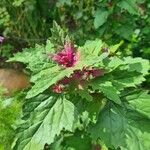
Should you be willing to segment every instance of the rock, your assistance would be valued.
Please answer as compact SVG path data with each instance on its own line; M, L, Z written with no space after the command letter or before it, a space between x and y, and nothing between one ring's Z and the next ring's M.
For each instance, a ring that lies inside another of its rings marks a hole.
M22 72L12 69L0 69L0 86L1 86L7 89L8 93L9 94L10 94L15 91L25 89L29 87L30 86L29 77L29 76Z

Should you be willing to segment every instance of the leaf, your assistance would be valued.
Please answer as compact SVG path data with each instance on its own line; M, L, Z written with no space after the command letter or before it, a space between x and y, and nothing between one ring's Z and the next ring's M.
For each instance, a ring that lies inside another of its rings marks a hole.
M132 87L136 87L136 86L141 84L145 80L144 76L148 74L149 66L149 61L141 58L135 58L127 57L123 59L121 59L117 57L113 57L109 58L105 58L107 59L103 60L104 64L103 65L105 69L106 70L105 75L92 80L90 84L91 84L92 87L96 86L94 87L100 90L99 85L108 81L112 84L113 87L119 91L120 91L126 88Z
M139 14L139 10L137 4L136 5L136 0L123 0L117 4L120 8L127 10L130 14L137 15Z
M125 24L122 26L118 25L120 24L116 24L115 28L114 26L114 32L122 38L123 38L129 41L132 41L132 36L134 33L134 27L132 22L130 21L132 20L127 20L129 21L123 22Z
M101 54L102 54L102 47L104 44L101 40L97 39L96 40L90 41L86 41L86 42L82 48L83 49L82 52L83 50L85 54L89 55L89 53L93 55L93 56L97 56Z
M148 125L142 128L141 125L141 123L146 124L150 123L150 120L143 119L141 122L140 118L138 121L138 118L136 119L136 116L134 112L132 113L133 117L135 120L131 120L133 119L129 117L121 107L116 107L115 105L111 104L109 104L100 115L97 124L95 125L90 129L89 130L91 134L92 137L96 140L97 138L101 138L101 139L106 145L106 146L117 149L119 147L124 150L134 150L132 149L141 150L146 150L146 148L150 146L150 144L147 143L150 135L150 127L148 127ZM142 139L145 138L144 140Z
M121 42L115 45L111 46L110 47L109 49L111 54L114 54L120 47L124 42L125 41L119 41Z
M53 53L51 54L55 53L54 44L49 40L47 40L46 43L45 49L46 53Z
M116 87L119 91L124 89L125 88L131 87L135 87L140 84L144 81L145 81L145 79L142 74L135 72L128 72L124 70L120 71L119 70L113 73L113 77L111 79L112 84Z
M136 71L143 74L143 75L147 75L150 68L150 64L148 60L137 57L138 58L126 57L124 59L125 64L127 64L126 69L128 69L130 71Z
M111 82L105 81L107 82L99 82L100 80L98 82L98 79L94 80L93 80L90 85L92 86L93 90L98 90L104 94L108 99L113 101L118 104L122 104L121 103L119 96L119 92L115 89L116 88L112 86Z
M85 150L92 149L91 137L90 139L89 135L85 135L87 134L80 132L82 133L78 132L73 135L68 137L67 137L64 139L66 142L67 147L72 148L74 148L76 150Z
M66 34L62 28L56 23L58 22L53 21L53 27L51 29L52 37L51 35L50 41L54 44L56 48L59 46L63 46L65 43Z
M143 115L149 119L150 119L150 95L145 91L146 92L141 92L130 95L127 96L126 99L128 102L130 107L136 111Z
M67 76L68 78L73 72L73 68L69 69L65 69L61 71L61 68L57 66L53 67L55 68L51 68L44 70L43 70L38 74L37 74L31 78L31 81L34 81L35 84L32 87L27 94L26 98L28 98L28 99L33 97L41 93L47 89L54 84L55 84L60 80Z
M99 66L103 64L102 62L109 54L108 52L104 52L103 54L102 49L102 48L104 44L101 40L97 39L92 41L88 41L81 47L79 47L80 59L79 61L80 65L85 66L92 66L92 67L96 66L100 65Z
M93 99L93 98L87 90L89 89L85 90L86 89L82 90L78 90L76 93L83 99L86 99L88 101L92 101Z
M21 111L22 103L15 98L17 97L9 98L3 98L2 100L0 96L0 131L1 129L0 134L0 150L9 150L11 149L11 145L13 141L15 134L15 130L17 123L21 117Z
M116 88L112 86L110 82L106 82L105 84L100 85L99 90L100 88L100 92L101 90L107 98L113 101L118 104L121 104L121 100L120 100L118 91L115 89Z
M14 55L15 56L11 58L7 61L10 62L15 62L13 61L21 62L27 65L27 68L34 72L40 72L38 71L49 67L53 65L53 64L48 57L47 50L43 45L36 45L35 48L32 48L24 49L23 52L20 52ZM49 43L48 41L48 45L45 45L49 47L48 51L53 51L53 47L52 43Z
M108 63L107 66L109 69L113 70L120 66L124 64L124 61L121 59L115 56L115 57L110 58Z
M106 10L99 9L95 12L95 16L93 17L95 17L94 22L94 26L96 29L103 25L107 20L108 16L109 16L109 12Z
M93 123L96 123L98 118L99 114L106 104L107 102L106 98L104 98L101 94L97 93L94 93L93 96L93 101L87 103L86 108L85 108L89 114L89 117Z
M69 101L64 98L66 97L55 97L51 96L47 99L46 99L40 103L39 104L31 113L30 118L27 119L24 124L21 124L17 131L18 131L18 135L15 144L13 148L15 150L28 150L37 149L39 150L44 148L45 143L50 144L54 141L55 136L58 136L62 130L72 131L73 129L73 124L75 120L74 116L75 114L75 109L73 104ZM31 105L27 106L30 107L30 106Z

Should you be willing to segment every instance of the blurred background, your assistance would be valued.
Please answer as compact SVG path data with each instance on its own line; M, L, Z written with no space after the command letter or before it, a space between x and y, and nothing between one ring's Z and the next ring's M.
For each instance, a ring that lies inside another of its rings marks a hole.
M126 56L131 55L134 57L142 57L148 59L150 58L150 0L0 0L0 36L4 36L5 39L3 43L0 44L0 66L3 66L5 60L12 56L12 54L16 52L21 51L22 48L32 46L36 43L44 43L47 38L51 36L50 27L51 29L53 20L57 21L65 30L67 30L74 39L77 44L82 45L87 39L91 39L100 38L104 41L109 44L115 44L124 41L120 49L120 55Z

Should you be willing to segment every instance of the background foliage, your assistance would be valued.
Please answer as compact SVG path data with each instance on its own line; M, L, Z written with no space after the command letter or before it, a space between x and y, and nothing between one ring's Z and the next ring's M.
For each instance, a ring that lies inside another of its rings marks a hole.
M1 0L0 5L0 27L1 33L3 33L12 44L16 46L17 49L20 49L20 46L23 47L27 44L28 45L34 44L36 42L44 42L50 35L50 27L52 27L52 21L55 20L65 29L69 29L70 34L74 36L78 43L78 44L82 44L88 39L93 39L96 37L103 39L107 42L112 44L117 42L121 40L124 40L123 48L121 50L121 54L126 55L141 56L145 58L150 58L150 49L149 51L150 44L149 34L150 34L150 0L81 0L83 1L75 0L29 0Z

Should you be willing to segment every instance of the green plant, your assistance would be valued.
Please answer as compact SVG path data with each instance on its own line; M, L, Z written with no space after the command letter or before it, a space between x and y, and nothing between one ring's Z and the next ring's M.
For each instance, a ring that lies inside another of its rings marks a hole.
M2 150L11 149L11 145L13 141L13 139L15 135L15 130L17 126L17 124L21 116L21 110L22 102L18 100L22 99L21 98L18 94L18 97L17 95L13 97L9 98L4 96L4 93L7 91L1 87L0 88L0 120L0 131L1 129L0 136L0 150Z
M87 150L91 149L95 150L100 149L107 149L105 145L109 148L113 149L130 150L136 149L137 150L148 150L150 147L149 141L150 133L150 129L149 125L150 121L150 105L149 101L150 97L146 91L143 91L140 85L145 80L145 76L148 75L149 65L149 61L141 58L123 57L115 56L115 52L118 46L109 46L100 40L96 39L91 41L87 41L83 46L76 45L62 29L54 22L54 25L52 29L52 35L47 41L46 45L36 45L35 48L26 48L22 53L18 53L13 57L8 60L12 62L16 61L26 64L27 68L31 73L31 80L32 86L26 94L26 100L23 106L23 122L18 127L16 131L17 133L13 145L13 150L31 150L35 149L39 150L43 149L64 150Z

